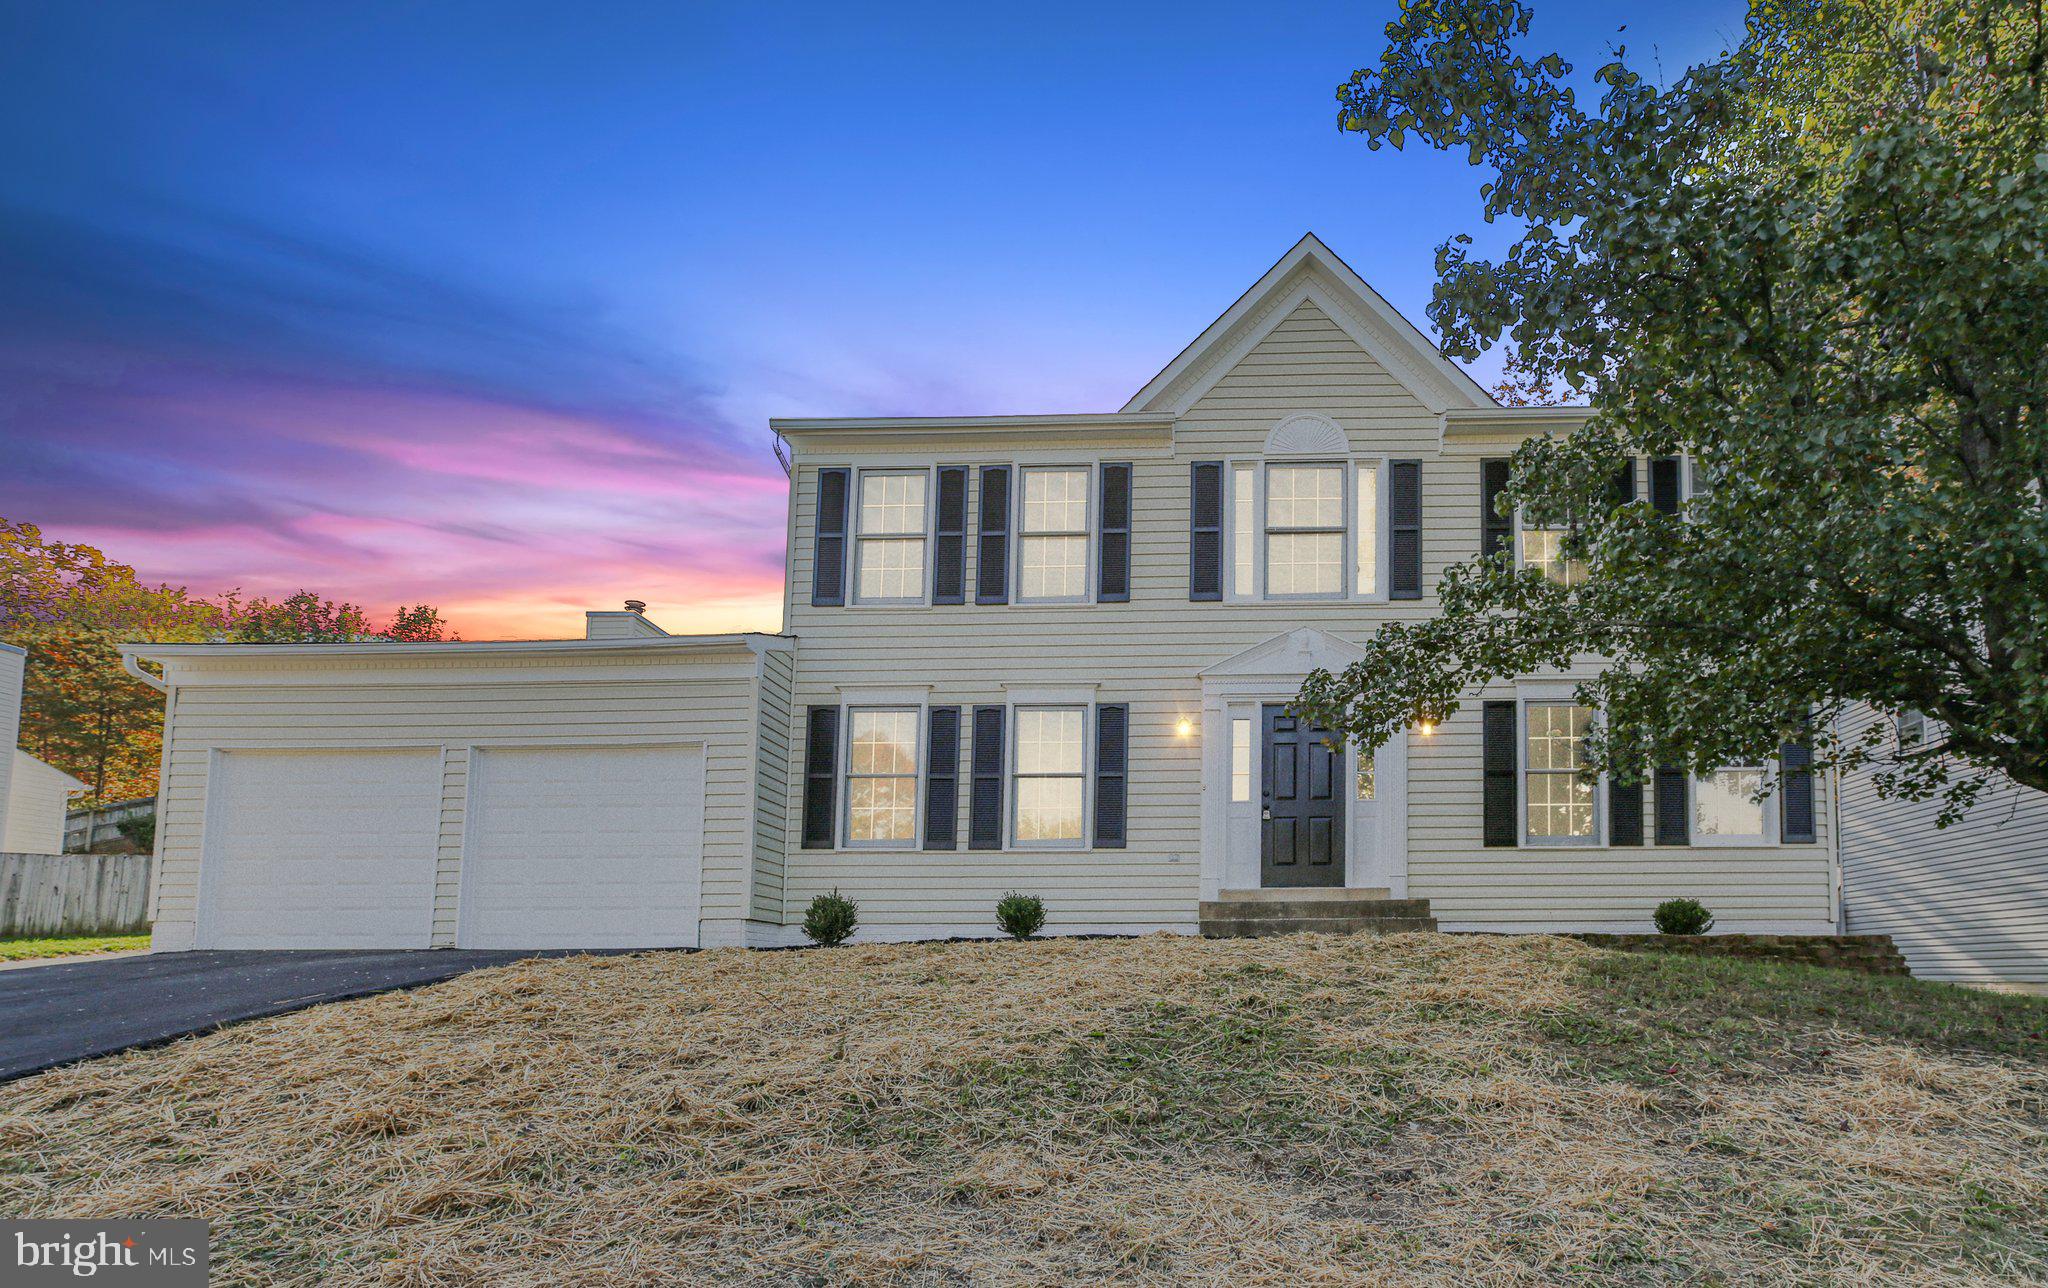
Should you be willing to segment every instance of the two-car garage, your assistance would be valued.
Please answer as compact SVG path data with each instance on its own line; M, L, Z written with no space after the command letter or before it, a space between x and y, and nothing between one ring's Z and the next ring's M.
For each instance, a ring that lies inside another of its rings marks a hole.
M157 904L157 948L636 948L698 945L710 888L731 870L743 890L752 838L760 656L775 637L723 637L718 641L663 639L460 645L168 646L138 652L163 659L171 686Z
M477 748L470 752L458 865L457 946L484 948L666 947L696 944L702 852L703 748L687 746ZM225 751L214 756L203 849L196 946L210 948L367 948L432 946L442 837L444 753L431 749Z

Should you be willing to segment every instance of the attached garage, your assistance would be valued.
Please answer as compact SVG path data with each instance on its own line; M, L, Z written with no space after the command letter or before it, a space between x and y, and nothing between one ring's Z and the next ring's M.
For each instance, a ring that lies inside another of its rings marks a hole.
M469 779L468 839L463 859L457 945L477 948L696 946L698 939L702 845L704 752L700 747L633 746L479 749L472 761Z
M781 857L787 758L760 753L762 737L784 730L791 641L776 636L652 636L561 641L400 644L130 646L130 655L162 663L168 695L153 948L654 948L742 942L746 922L773 894L758 883L756 854Z
M218 753L211 768L197 945L206 948L424 948L431 945L441 792L441 764L437 750L230 751Z

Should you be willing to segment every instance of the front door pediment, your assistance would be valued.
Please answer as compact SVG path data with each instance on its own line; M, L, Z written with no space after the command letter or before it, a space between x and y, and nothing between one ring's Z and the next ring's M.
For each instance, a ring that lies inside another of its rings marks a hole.
M1359 646L1320 628L1303 627L1270 638L1202 671L1199 676L1204 679L1290 678L1297 681L1316 669L1338 673L1364 655Z

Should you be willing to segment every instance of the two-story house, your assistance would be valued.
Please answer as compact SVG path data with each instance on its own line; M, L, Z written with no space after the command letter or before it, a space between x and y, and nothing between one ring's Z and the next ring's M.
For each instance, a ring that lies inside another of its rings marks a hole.
M1529 434L1570 431L1582 410L1502 408L1348 267L1308 236L1116 412L775 422L792 474L783 633L678 637L633 606L590 616L586 639L436 645L134 646L132 656L160 661L169 697L160 832L157 946L534 946L796 943L802 913L816 894L837 890L862 905L862 934L880 939L992 933L994 903L1008 890L1043 896L1054 932L1194 931L1233 923L1242 905L1319 891L1370 911L1372 899L1419 901L1448 930L1643 930L1661 900L1692 896L1719 917L1719 929L1821 933L1835 929L1838 899L1830 792L1795 756L1641 787L1588 780L1578 772L1579 737L1592 717L1571 701L1572 676L1533 677L1479 694L1441 727L1409 730L1368 760L1304 728L1285 708L1314 667L1342 668L1382 623L1435 612L1434 588L1444 567L1503 544L1551 576L1573 577L1555 534L1492 512L1507 456ZM1676 459L1637 462L1635 483L1647 503L1683 504L1687 472ZM1414 902L1376 905L1397 918L1428 915Z

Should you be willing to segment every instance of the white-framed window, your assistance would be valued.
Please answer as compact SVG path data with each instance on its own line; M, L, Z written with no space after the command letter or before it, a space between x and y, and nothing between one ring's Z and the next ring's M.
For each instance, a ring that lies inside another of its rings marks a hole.
M1257 567L1258 529L1256 493L1258 474L1258 465L1248 462L1238 462L1231 465L1232 596L1249 600L1258 596Z
M1584 742L1593 720L1592 710L1567 700L1526 700L1522 703L1523 837L1525 845L1598 845L1598 781L1584 773Z
M1080 705L1013 707L1014 750L1011 757L1012 843L1019 847L1079 847L1085 843L1088 707Z
M920 711L913 707L853 707L848 709L845 788L847 846L909 848L917 843L917 806L919 791Z
M1227 514L1230 575L1228 596L1231 600L1384 598L1385 572L1384 496L1386 472L1382 460L1370 459L1235 461L1229 463Z
M1231 802L1236 803L1250 802L1252 796L1253 772L1253 721L1248 718L1233 718L1231 722Z
M1521 567L1538 571L1551 582L1569 588L1583 584L1589 575L1584 560L1566 557L1563 546L1568 532L1564 527L1534 524L1525 516L1518 516L1517 551Z
M1907 710L1895 716L1895 731L1898 748L1903 753L1916 751L1922 748L1927 740L1927 717L1917 710Z
M855 514L855 602L863 604L918 604L924 602L926 587L926 558L929 516L929 470L863 470L859 473Z
M1341 463L1287 463L1270 463L1266 468L1265 543L1265 588L1269 598L1334 597L1343 595L1346 541L1345 468Z
M1354 799L1359 802L1373 802L1376 798L1376 776L1375 753L1359 749L1355 754L1355 766Z
M1770 845L1778 843L1773 777L1770 767L1763 765L1726 766L1696 780L1692 783L1691 842L1699 846Z
M1377 461L1359 461L1353 467L1354 520L1353 525L1353 593L1360 597L1377 597L1381 584L1380 561L1382 545L1379 530L1380 498L1379 492L1381 471Z
M1016 598L1019 603L1077 603L1089 600L1092 469L1086 465L1074 466L1021 466Z

